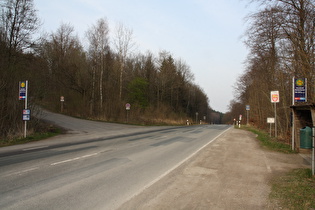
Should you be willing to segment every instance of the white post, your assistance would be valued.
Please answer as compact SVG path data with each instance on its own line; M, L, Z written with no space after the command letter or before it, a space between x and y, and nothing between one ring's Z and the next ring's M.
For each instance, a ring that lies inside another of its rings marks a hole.
M28 105L28 80L26 80L26 84L25 88L26 86L25 99L25 109L27 109ZM25 120L24 123L24 138L26 138L27 134L27 120Z
M277 116L276 107L276 103L274 103L275 105L275 138L277 138Z
M274 109L275 115L274 119L275 127L275 138L277 138L277 117L276 106L276 102L277 104L280 100L279 93L279 91L271 91L271 103L274 103Z

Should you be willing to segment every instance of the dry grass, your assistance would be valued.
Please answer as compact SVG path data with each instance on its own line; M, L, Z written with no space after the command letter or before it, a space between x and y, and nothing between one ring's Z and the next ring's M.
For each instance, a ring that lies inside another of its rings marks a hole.
M281 177L277 177L272 180L272 191L270 195L270 198L277 201L278 205L282 206L282 208L289 209L315 209L315 177L312 177L311 170L309 169L296 169Z

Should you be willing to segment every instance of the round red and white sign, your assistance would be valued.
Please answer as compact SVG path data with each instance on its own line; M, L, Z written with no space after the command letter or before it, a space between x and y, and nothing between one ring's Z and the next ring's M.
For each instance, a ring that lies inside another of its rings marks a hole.
M130 110L131 105L128 103L124 106L126 106L126 110Z

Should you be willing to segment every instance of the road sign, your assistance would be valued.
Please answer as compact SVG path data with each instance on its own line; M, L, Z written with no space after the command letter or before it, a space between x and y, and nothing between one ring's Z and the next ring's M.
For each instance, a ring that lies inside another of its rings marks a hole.
M302 78L300 79L294 79L294 101L297 102L306 102L307 100L307 78Z
M61 102L64 102L65 101L64 96L61 96L60 99Z
M126 110L130 110L131 106L129 103L126 103L125 108L126 106Z
M250 105L246 105L246 110L249 111L250 109Z
M23 109L23 121L29 121L30 119L30 113L31 113L29 109Z
M279 98L279 91L271 91L271 102L274 103L278 103L280 99Z
M23 109L23 115L30 115L30 110L28 109Z
M275 123L275 118L267 118L267 123Z
M26 98L27 87L26 82L22 81L23 82L19 82L19 100L25 100Z

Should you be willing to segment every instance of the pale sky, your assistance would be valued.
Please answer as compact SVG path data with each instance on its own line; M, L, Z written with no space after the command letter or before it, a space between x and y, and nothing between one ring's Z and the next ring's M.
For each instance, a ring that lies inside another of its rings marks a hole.
M143 53L150 50L156 57L161 50L169 51L174 58L184 60L190 68L195 77L194 83L200 86L208 96L211 108L217 111L224 112L228 111L229 102L233 99L233 86L244 70L244 62L248 52L241 38L246 28L244 17L253 11L248 7L248 1L242 0L52 0L34 0L35 7L38 11L38 16L43 21L42 30L49 33L54 32L63 23L71 23L84 46L87 41L84 33L101 18L107 19L111 33L110 38L112 39L117 24L121 23L133 31L133 39L137 46L137 50Z

